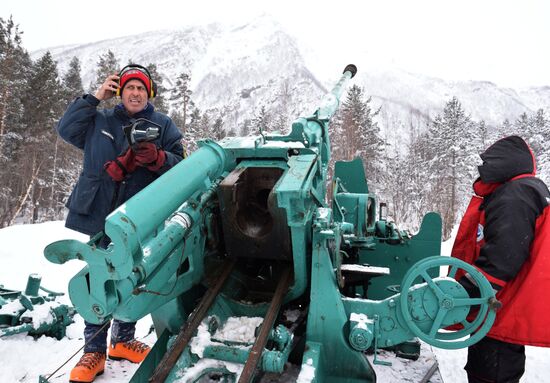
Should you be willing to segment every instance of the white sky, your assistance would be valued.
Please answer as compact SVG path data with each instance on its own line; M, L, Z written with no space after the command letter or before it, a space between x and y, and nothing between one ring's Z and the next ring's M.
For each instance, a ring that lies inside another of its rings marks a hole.
M367 55L374 62L383 63L407 70L452 80L488 80L504 86L550 85L550 50L547 45L550 35L550 1L542 0L334 0L287 0L269 1L235 0L225 1L203 0L193 1L141 0L127 1L116 8L114 0L96 0L92 2L69 0L0 0L0 17L8 18L11 14L24 32L23 43L29 51L66 44L90 42L153 30L172 28L218 21L236 23L247 21L264 13L271 14L290 32L325 54Z

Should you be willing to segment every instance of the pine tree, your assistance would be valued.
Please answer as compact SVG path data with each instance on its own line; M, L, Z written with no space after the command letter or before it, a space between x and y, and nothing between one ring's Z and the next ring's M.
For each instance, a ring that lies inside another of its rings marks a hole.
M197 141L203 137L201 134L201 123L202 115L200 110L195 107L189 116L189 121L186 125L186 129L184 133L184 139L186 148L186 152L189 154L193 152L197 149Z
M25 203L32 216L32 223L39 219L40 209L45 209L51 206L50 201L55 198L55 191L54 182L58 147L56 143L58 138L54 128L65 106L63 102L59 102L62 97L62 88L58 78L57 65L53 59L50 52L47 52L33 64L27 94L24 100L27 134L25 138L25 151L27 155L25 164L26 174L24 181L26 188L17 211L12 218L12 222Z
M481 148L485 148L489 143L489 135L488 128L484 120L483 120L478 123L477 129L479 133L480 142L480 146Z
M214 140L218 141L222 139L226 136L226 132L224 130L223 125L224 127L224 122L222 117L221 115L216 118L216 119L212 127L212 136Z
M286 79L281 85L278 92L276 96L277 103L272 117L272 129L282 134L286 134L290 129L290 116L291 90L290 82Z
M546 116L544 109L540 109L529 117L527 136L524 137L534 153L537 164L537 170L539 177L546 182L550 181L550 156L548 148L550 147L550 121Z
M529 117L526 112L523 112L515 122L514 125L512 134L522 136L520 137L525 137L529 135L531 131L530 126L530 121Z
M359 86L353 85L348 91L338 119L338 134L342 142L339 142L339 151L342 155L342 159L351 160L356 157L361 157L364 163L367 177L374 184L378 181L379 173L379 158L383 150L383 142L380 137L380 130L377 123L373 120L377 115L379 111L373 112L370 106L371 98L365 100L364 92Z
M271 124L272 122L270 113L269 113L266 108L263 104L253 120L253 129L255 129L257 133L268 134L271 130Z
M408 213L406 222L415 223L415 229L418 228L424 215L428 212L434 210L434 207L430 205L430 195L426 191L426 185L429 181L429 168L428 164L433 157L433 148L429 140L427 131L415 134L410 144L407 157L402 164L402 171L404 179L407 184L406 197L409 201L408 202L411 206Z
M120 65L118 60L115 55L110 49L104 54L100 56L97 64L96 75L95 79L90 86L90 93L93 94L97 91L104 82L109 75L118 74L120 69ZM105 108L112 108L117 105L118 101L116 97L112 98L102 102L101 106Z
M170 93L171 95L170 100L173 101L178 108L181 119L179 127L185 135L187 130L187 121L189 113L193 106L194 105L191 99L192 92L190 88L190 84L191 78L189 74L183 72L177 77L175 86L171 89Z
M459 217L459 211L464 208L464 197L471 194L470 185L476 174L476 165L479 161L478 153L481 145L480 134L474 130L475 125L466 114L457 98L453 97L445 106L442 116L438 115L430 126L429 139L434 151L434 158L429 162L432 188L431 194L432 198L432 206L441 213L444 222L443 227L444 238L448 238L454 225Z
M156 64L150 63L147 67L156 86L157 90L156 96L152 101L152 103L155 107L156 112L157 111L168 115L169 108L166 100L167 94L167 89L163 85L163 79L158 70Z
M496 137L503 137L508 136L514 134L513 127L513 126L508 119L505 119L501 126L498 127Z
M7 20L0 18L0 177L1 181L0 186L0 227L6 226L12 217L17 205L21 181L20 175L21 171L19 162L24 154L23 147L26 128L24 118L24 109L22 97L26 93L28 85L28 78L31 67L31 61L27 52L22 45L22 33L11 17Z
M21 121L22 113L22 104L21 97L25 92L27 84L27 79L31 64L28 54L22 46L21 34L19 28L10 16L10 19L6 21L0 18L0 160L5 160L11 157L11 150L15 150L20 133L25 131Z
M63 98L67 104L71 102L75 98L84 94L83 84L82 84L80 60L75 55L69 64L69 68L63 77L62 81L63 89Z
M383 158L384 171L382 175L379 196L382 201L388 202L389 214L395 221L407 228L417 230L424 215L433 209L428 204L429 193L426 192L429 175L426 165L431 157L424 127L425 121L419 119L411 114L408 126L408 140L401 140L406 143L406 151L400 150L392 150L387 144ZM399 121L394 121L395 124L403 124Z
M253 121L250 119L245 119L242 123L239 134L241 136L247 136L253 133L252 131L253 129Z
M170 110L169 116L174 123L179 129L182 133L183 135L183 131L181 127L184 126L183 117L181 111L177 110L172 110L171 112Z
M362 159L370 191L376 190L381 170L381 155L384 144L379 135L379 126L374 120L379 111L373 112L370 106L371 98L365 100L363 89L355 85L348 89L345 101L332 118L329 127L329 135L331 143L331 159L329 163L327 175L327 199L332 199L332 183L334 163L342 160L349 161L357 157Z
M207 138L212 139L213 137L212 131L211 127L212 127L210 115L210 111L205 111L207 112L203 113L198 123L198 134L200 139L205 139Z
M61 218L64 207L64 203L68 197L73 185L76 183L80 172L82 160L82 152L78 149L62 140L56 134L54 163L52 170L52 176L48 216L51 218ZM81 72L80 60L76 56L72 58L67 71L62 78L62 97L65 101L64 108L76 98L84 94Z
M237 134L235 128L229 128L231 129L227 130L225 137L235 137Z

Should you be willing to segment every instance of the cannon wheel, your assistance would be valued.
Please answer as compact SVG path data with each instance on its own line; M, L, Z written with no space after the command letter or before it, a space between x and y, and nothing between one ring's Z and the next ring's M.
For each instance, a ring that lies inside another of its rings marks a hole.
M400 307L406 324L414 335L428 343L437 347L447 349L457 349L467 347L474 344L484 337L491 327L495 319L495 310L492 306L493 302L497 303L492 287L485 277L472 266L456 258L437 256L433 256L420 261L411 267L405 276L401 285L401 292ZM409 303L408 294L415 280L420 277L425 282L437 299L438 308L429 333L420 329L411 315L411 307ZM458 270L462 269L470 275L476 283L480 290L481 298L460 298L447 294L428 274L429 269L442 267L440 266L450 266L449 277L454 278ZM454 308L472 306L479 305L479 310L472 321L465 319L459 323L463 326L462 330L447 332L439 332L447 313ZM461 339L469 335L468 339Z

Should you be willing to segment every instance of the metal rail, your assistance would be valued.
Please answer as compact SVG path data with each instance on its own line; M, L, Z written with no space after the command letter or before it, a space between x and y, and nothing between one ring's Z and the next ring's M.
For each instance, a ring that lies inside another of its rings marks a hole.
M434 362L434 363L426 373L420 381L419 383L427 383L429 382L431 378L437 370L439 366L437 361Z
M229 259L223 264L221 273L215 284L210 287L188 319L182 327L176 339L172 348L168 350L156 368L153 374L149 380L150 383L164 383L168 375L193 336L194 332L198 327L223 286L225 282L231 273L236 262L234 259Z
M269 334L277 317L285 295L292 280L292 274L290 266L284 272L278 284L268 310L260 328L260 330L249 355L239 379L238 383L250 383L254 377L257 366L268 339Z

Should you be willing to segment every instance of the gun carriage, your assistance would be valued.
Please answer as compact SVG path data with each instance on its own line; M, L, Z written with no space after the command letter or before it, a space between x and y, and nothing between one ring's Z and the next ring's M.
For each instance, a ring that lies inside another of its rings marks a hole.
M356 74L356 67L349 64L333 90L326 95L313 115L296 119L288 135L264 135L201 141L199 149L107 217L104 231L87 243L71 240L58 241L46 247L45 257L56 264L79 258L88 264L70 281L69 294L77 310L88 322L101 323L111 317L133 322L151 313L158 336L156 344L131 381L136 382L200 382L215 376L219 381L257 382L263 374L280 375L289 363L299 366L298 382L376 382L376 375L364 352L375 351L374 363L382 363L375 354L379 348L391 348L413 356L418 352L410 341L416 337L442 348L466 347L483 337L494 320L494 293L486 279L472 267L455 259L440 257L441 219L433 212L424 217L419 233L412 237L381 216L376 197L370 192L360 160L335 164L332 202L326 203L327 171L331 153L328 131L329 120L336 111L346 82ZM230 324L236 321L258 327L254 337L238 340L225 338ZM454 278L457 272L468 272L480 287L481 298L471 298ZM95 246L105 234L113 241L105 250ZM451 333L440 329L459 323L463 329ZM439 277L439 268L448 266L449 276ZM474 318L467 316L473 305L480 308Z

